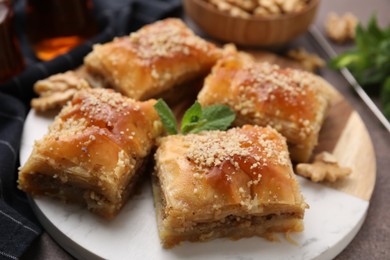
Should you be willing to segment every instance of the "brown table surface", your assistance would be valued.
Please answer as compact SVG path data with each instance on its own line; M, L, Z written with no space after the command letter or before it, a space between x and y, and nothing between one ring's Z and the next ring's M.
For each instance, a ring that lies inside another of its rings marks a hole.
M373 143L376 156L377 168L377 173L376 182L366 219L360 231L344 251L340 253L336 259L390 259L390 218L389 220L390 206L386 195L390 190L390 133L384 129L376 118L349 86L346 80L339 74L329 70L323 70L323 76L332 83L360 115L364 122L369 132ZM316 27L323 31L323 23L330 10L340 14L349 11L356 15L363 24L366 24L372 13L377 12L379 24L382 26L390 25L390 1L386 0L373 0L369 1L361 0L323 0L317 16ZM345 47L332 45L337 52L342 51Z
M360 231L352 241L335 259L390 259L390 204L386 195L390 190L390 146L390 134L380 124L376 118L350 87L347 81L337 72L327 69L323 69L320 74L329 81L345 98L360 115L364 122L370 134L375 150L377 165L377 176L375 188L371 199L367 217ZM381 26L390 24L390 0L322 0L315 24L319 30L323 31L323 24L328 12L333 11L339 14L349 11L356 15L364 25L372 13L376 12ZM72 257L59 246L47 233L43 233L41 237L37 239L23 257L25 259L72 259ZM292 43L295 46L304 46L305 48L318 53L324 55L319 48L314 46L308 35L304 35ZM337 53L351 46L346 45L340 46L332 45Z

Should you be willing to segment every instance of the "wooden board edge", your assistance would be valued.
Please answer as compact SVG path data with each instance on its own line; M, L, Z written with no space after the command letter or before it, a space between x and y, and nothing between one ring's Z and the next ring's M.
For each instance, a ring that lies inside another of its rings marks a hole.
M332 152L338 160L341 165L352 169L351 175L346 178L333 183L325 183L325 185L334 188L339 191L341 191L360 198L364 200L369 201L372 195L375 186L376 176L376 160L373 145L367 129L358 113L353 110Z

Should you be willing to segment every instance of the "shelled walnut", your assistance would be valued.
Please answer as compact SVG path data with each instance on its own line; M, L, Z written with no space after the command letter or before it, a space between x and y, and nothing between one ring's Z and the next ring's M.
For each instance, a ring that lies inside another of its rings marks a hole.
M328 15L325 25L325 30L328 37L335 42L339 43L343 43L347 41L355 39L355 29L358 23L358 19L354 15L350 13L346 13L341 16L339 16L333 12Z
M296 61L306 70L312 72L316 71L316 70L325 66L325 61L317 55L312 53L307 52L304 48L299 48L297 49L293 49L289 51L288 50L287 56L292 59Z
M80 78L77 74L72 71L66 71L68 72L56 74L46 79L40 80L36 82L34 86L34 90L39 96L38 98L34 98L31 102L31 106L38 111L45 111L56 108L61 107L66 104L67 101L71 100L73 96L79 89L91 88L85 79Z
M227 13L232 16L244 18L248 18L252 16L259 17L265 17L299 12L308 4L310 0L204 0L219 10L223 12Z
M322 152L316 156L313 163L307 163L297 164L296 171L298 175L308 178L315 182L325 181L334 182L339 179L348 176L353 171L349 168L345 167L341 167L338 163L335 157L331 154L327 152Z

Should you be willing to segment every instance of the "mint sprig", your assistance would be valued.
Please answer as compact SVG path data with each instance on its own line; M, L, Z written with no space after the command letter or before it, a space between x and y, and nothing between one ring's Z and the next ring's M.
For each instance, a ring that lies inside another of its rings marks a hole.
M382 102L383 111L388 120L390 120L390 26L383 28L379 28L375 14L373 15L365 28L360 23L356 29L356 34L355 41L356 47L341 54L331 60L329 64L331 68L338 69L345 67L349 69L356 79L362 86L366 90L373 94L378 93Z
M181 133L184 134L193 133L197 133L202 131L213 130L226 130L231 124L235 118L235 113L228 107L224 105L215 105L204 108L202 108L198 101L194 101L196 102L185 112L181 122ZM162 121L163 125L169 134L176 134L180 131L177 130L177 123L173 113L165 102L160 98L154 106Z

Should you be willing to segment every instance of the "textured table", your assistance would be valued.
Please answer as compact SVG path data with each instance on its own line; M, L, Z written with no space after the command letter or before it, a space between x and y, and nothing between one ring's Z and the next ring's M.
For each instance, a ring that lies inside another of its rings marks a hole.
M349 86L347 81L337 72L326 69L322 69L321 75L334 85L338 90L360 115L366 125L372 139L376 155L377 165L377 175L376 186L370 202L370 206L367 217L359 233L341 254L336 259L390 259L390 220L387 215L390 213L390 204L385 196L390 189L390 167L390 134L381 126L379 122L360 99ZM372 13L376 12L379 18L379 22L382 26L390 24L390 2L387 0L372 0L368 2L364 0L322 0L315 26L316 25L319 30L323 31L323 22L330 10L340 14L350 10L364 23L367 21ZM31 247L26 253L23 258L28 259L72 259L72 257L53 241L47 233L44 233ZM295 46L303 46L311 51L315 51L321 54L321 50L317 47L313 46L313 42L307 34L298 39L292 44ZM339 52L350 46L339 46L333 45L334 49Z

